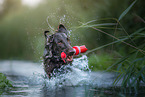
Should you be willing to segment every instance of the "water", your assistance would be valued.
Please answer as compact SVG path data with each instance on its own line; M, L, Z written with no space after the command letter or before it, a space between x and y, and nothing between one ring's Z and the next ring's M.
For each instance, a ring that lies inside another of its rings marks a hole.
M69 65L64 67L60 68L58 73L54 72L56 73L56 77L52 77L50 80L45 77L45 73L43 69L43 65L39 63L30 62L26 61L14 61L16 60L2 61L0 63L0 72L4 73L7 77L7 78L13 82L13 88L7 89L3 91L2 97L25 97L23 96L30 97L99 97L97 96L106 97L117 97L115 96L126 97L124 96L130 97L134 96L139 97L143 97L142 94L137 95L133 94L124 93L121 89L120 84L117 84L118 87L113 87L113 85L112 84L115 78L116 77L114 73L102 72L93 72L89 69L88 64L87 56L82 56L81 58L75 59L72 66Z

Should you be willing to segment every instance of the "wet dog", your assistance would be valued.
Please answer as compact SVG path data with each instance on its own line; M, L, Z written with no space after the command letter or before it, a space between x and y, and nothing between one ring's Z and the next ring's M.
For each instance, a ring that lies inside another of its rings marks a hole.
M57 27L59 28L57 29L55 34L49 35L46 34L50 32L49 31L45 31L44 33L46 41L45 42L45 48L43 57L44 61L43 64L44 62L44 69L48 77L51 78L53 70L59 68L63 65L66 65L72 62L73 60L73 56L75 52L74 51L71 45L70 40L68 36L68 32L65 26L61 24ZM61 58L61 54L63 51L66 55L66 58L64 59Z

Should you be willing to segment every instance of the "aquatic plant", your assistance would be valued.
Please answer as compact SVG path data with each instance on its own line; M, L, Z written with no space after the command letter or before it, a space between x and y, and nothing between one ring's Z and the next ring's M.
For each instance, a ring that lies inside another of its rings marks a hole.
M0 89L3 89L7 87L12 87L12 82L6 78L6 76L2 73L0 73Z
M6 88L13 87L12 82L6 78L6 76L2 73L0 73L0 95L3 93Z

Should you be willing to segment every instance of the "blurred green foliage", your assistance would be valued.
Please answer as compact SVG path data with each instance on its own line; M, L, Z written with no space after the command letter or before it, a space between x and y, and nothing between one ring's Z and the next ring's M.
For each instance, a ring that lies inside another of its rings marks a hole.
M46 30L51 30L48 23L56 30L59 23L63 23L67 27L70 32L70 36L72 44L72 46L85 44L89 50L109 43L115 40L114 39L91 28L77 28L82 24L92 20L98 20L92 24L113 23L117 22L111 19L115 18L119 18L120 14L131 4L133 0L120 0L122 1L116 0L75 0L71 1L67 0L44 0L39 6L35 7L31 7L25 6L21 4L20 0L4 0L3 9L0 13L0 49L1 53L0 55L0 59L14 59L31 60L38 61L42 59L43 52L44 48L44 39L43 32ZM105 28L101 28L105 31L115 36L116 37L121 38L130 34L136 30L137 28L144 27L144 23L143 21L145 16L144 11L143 5L145 1L141 0L138 0L134 6L124 18L120 21L126 31L118 30L115 31L115 26ZM123 44L118 44L116 45L111 45L100 50L93 52L97 54L102 52L109 53L113 54L117 52L117 55L112 56L112 59L118 57L125 55L132 50L132 48ZM129 43L138 45L141 41L142 44L143 42L141 38L140 40L136 41L127 40ZM118 28L122 28L119 25ZM89 54L88 56L94 56ZM107 59L105 60L111 60Z
M44 2L38 6L34 8L23 6L20 3L20 0L16 0L12 1L8 0L5 0L4 5L4 9L0 18L0 45L1 43L0 50L2 51L0 55L0 59L21 59L36 60L40 60L40 58L43 54L44 46L44 39L43 32L46 30L51 30L48 26L48 22L55 30L59 24L59 23L63 23L69 30L73 30L73 26L77 27L79 23L77 22L85 22L89 20L90 19L95 19L96 17L94 16L96 8L95 7L96 5L92 3L97 3L96 1L90 2L92 1L73 0L75 1L71 2L67 0L61 1L63 0L56 0L50 1L44 0ZM86 43L79 37L80 35L80 30L76 30L78 31L72 31L70 34L73 45L77 45L84 44ZM85 33L82 35L81 36L85 35ZM18 6L19 4L22 6Z
M87 63L91 64L89 66L90 69L91 67L91 70L96 71L101 70L105 70L109 67L115 62L113 61L117 61L113 58L113 55L109 55L108 53L102 53L100 54L91 54L88 59L90 61Z
M0 89L3 89L7 87L12 87L12 82L8 80L4 74L0 73Z
M12 87L13 87L12 82L6 78L6 76L2 73L0 73L0 95L2 95L2 94L5 90L6 89Z

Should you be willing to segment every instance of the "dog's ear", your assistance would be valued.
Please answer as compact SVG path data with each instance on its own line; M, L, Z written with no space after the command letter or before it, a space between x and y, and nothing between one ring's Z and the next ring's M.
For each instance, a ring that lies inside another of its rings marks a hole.
M58 33L66 33L64 34L68 35L68 32L66 28L63 24L60 24L58 27Z
M49 33L49 31L44 31L44 35L46 39L48 37L47 33Z

